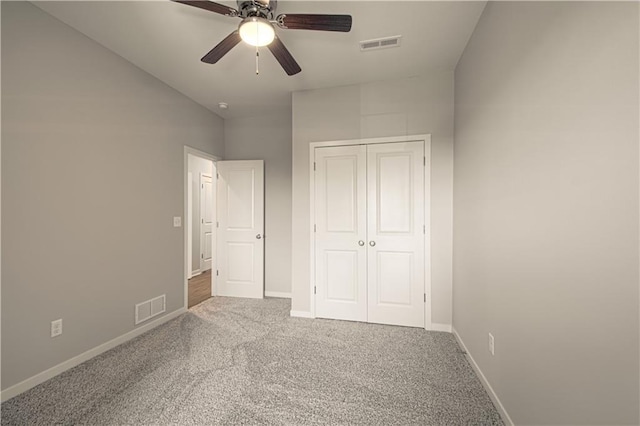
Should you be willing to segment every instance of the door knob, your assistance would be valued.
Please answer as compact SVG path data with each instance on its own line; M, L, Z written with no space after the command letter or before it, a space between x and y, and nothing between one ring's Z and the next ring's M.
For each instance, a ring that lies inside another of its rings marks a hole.
M374 242L373 240L369 242L369 244L372 248L373 247L376 245L375 240Z
M261 234L257 234L256 237L256 239L261 239L262 238Z
M361 240L358 242L359 246L364 246L365 244L365 242Z

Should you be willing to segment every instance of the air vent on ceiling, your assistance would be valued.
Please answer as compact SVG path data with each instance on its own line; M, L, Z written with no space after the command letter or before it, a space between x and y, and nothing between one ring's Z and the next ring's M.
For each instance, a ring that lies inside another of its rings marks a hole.
M360 47L361 51L366 51L386 48L395 47L399 47L402 36L398 35L394 36L370 40L360 41Z

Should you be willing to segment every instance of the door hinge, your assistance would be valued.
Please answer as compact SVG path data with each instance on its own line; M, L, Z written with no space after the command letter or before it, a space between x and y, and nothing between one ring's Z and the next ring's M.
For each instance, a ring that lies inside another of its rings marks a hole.
M427 296L425 292L424 295L424 302L426 303Z
M317 226L318 225L314 224L314 232L317 232Z
M201 223L204 223L204 219L201 219Z
M220 174L216 173L216 179L219 179L219 175Z
M219 228L219 223L217 220L216 224L216 228Z
M204 255L202 253L201 256L202 260L204 257Z
M314 286L314 294L316 294L316 286Z
M426 157L423 157L423 165L426 166Z
M315 163L314 161L313 166L314 171L316 171L316 161Z
M426 225L423 225L423 234L426 234Z
M220 275L219 274L219 272L217 269L216 271L216 276Z

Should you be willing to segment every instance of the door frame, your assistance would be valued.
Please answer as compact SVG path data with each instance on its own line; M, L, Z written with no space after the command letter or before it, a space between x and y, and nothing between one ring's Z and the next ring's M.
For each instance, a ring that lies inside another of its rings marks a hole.
M333 147L355 145L366 145L388 143L413 142L424 142L425 170L431 170L431 134L414 135L346 140L315 142L309 143L310 202L309 229L310 269L309 284L311 318L316 318L316 312L314 288L315 284L315 232L314 228L315 222L315 172L314 168L315 156L315 149L322 147ZM426 229L425 240L425 274L424 291L427 300L425 304L425 322L424 327L427 331L432 329L432 322L431 261L431 251L430 192L430 173L424 172L424 217Z
M213 163L213 175L215 178L216 172L216 162L223 159L219 157L199 150L186 145L184 145L183 154L183 217L187 220L189 211L188 202L188 187L189 183L188 174L188 156L190 155L212 161ZM184 309L188 310L188 280L187 276L190 266L188 263L188 245L189 239L187 226L183 226L183 267ZM215 275L211 273L211 294L214 295L215 283ZM217 247L215 227L214 226L212 241L214 248ZM216 269L216 255L212 260L212 272ZM216 211L214 208L213 213L213 222L217 221ZM213 199L217 196L214 184L214 190Z
M201 273L205 273L204 265L205 261L203 256L205 247L205 240L203 237L203 230L204 226L203 217L203 195L204 191L203 180L204 176L211 178L213 207L212 210L212 223L211 227L212 241L213 246L211 252L212 256L211 269L213 271L213 250L216 246L213 241L213 237L215 233L215 223L217 219L216 210L217 212L217 189L212 187L217 184L216 175L217 171L214 163L212 169L212 174L210 175L201 172L199 175L200 194L199 199L200 203L199 207L201 220L199 224L200 240L200 269Z
M187 280L193 277L193 272L192 259L193 251L192 246L193 230L193 217L191 209L193 208L193 185L187 184L187 209L185 213L186 230L187 238ZM193 176L193 172L187 171L187 182L192 182Z

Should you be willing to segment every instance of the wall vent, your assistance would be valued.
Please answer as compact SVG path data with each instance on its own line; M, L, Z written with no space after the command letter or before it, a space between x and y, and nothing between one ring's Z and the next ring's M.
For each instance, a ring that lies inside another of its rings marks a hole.
M394 47L399 47L402 36L398 35L394 36L370 40L360 41L360 50L363 51L373 50Z
M166 308L166 298L164 294L157 297L135 305L135 323L136 325L143 322L164 312Z

